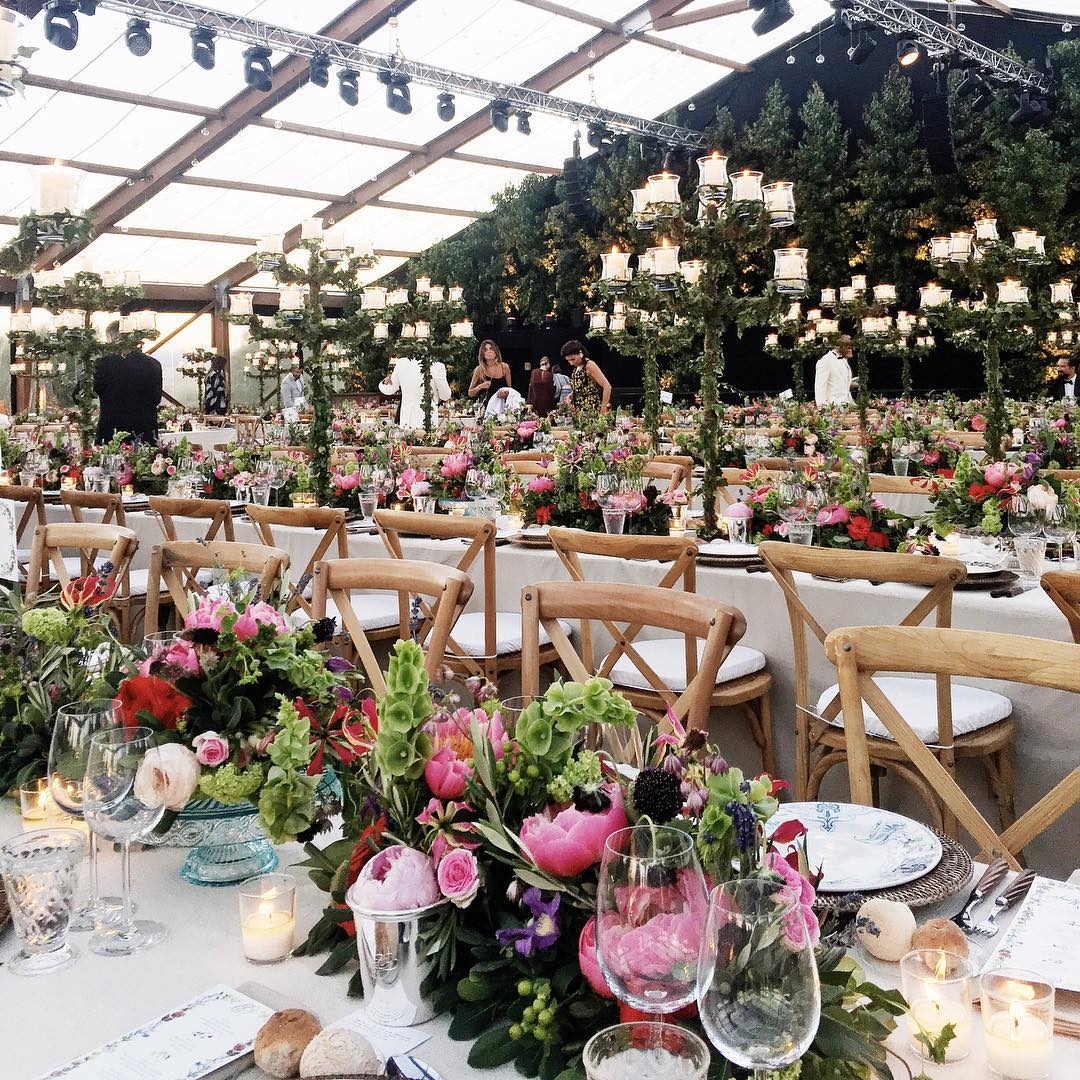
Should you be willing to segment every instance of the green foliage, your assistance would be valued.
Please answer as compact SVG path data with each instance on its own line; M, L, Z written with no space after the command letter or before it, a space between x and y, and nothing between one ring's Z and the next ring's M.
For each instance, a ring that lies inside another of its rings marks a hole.
M791 179L795 160L795 134L792 109L779 81L774 81L766 91L761 111L756 119L746 127L743 133L739 164L757 168L766 174L766 180Z
M94 225L89 217L61 212L47 215L29 214L19 219L17 235L0 248L0 273L16 275L27 272L32 269L36 257L48 244L41 239L41 233L50 233L61 237L62 246L66 247L72 244L83 246L91 239Z
M416 779L422 772L429 747L420 726L430 717L433 707L422 649L414 641L399 641L394 647L386 675L386 692L378 704L379 729L376 754L380 771L389 782L396 778Z
M319 781L319 776L308 776L305 771L314 751L310 720L299 712L293 704L283 698L278 714L279 730L267 750L271 763L259 797L260 818L274 844L290 842L310 825L313 819L313 796Z

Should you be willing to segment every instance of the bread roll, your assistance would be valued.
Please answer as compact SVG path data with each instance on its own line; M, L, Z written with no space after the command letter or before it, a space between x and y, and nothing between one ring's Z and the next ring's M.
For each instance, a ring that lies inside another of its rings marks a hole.
M909 907L904 903L876 897L865 902L858 912L856 933L862 945L870 955L887 962L898 962L910 949L916 921Z
M289 1009L273 1013L257 1034L254 1047L255 1065L274 1080L284 1080L298 1075L298 1069L303 1053L308 1045L321 1031L321 1023L310 1013L301 1009Z
M969 954L969 942L960 927L950 919L939 917L929 920L916 930L912 939L912 949L926 950L922 961L930 967L936 966L938 959L937 953L952 954L961 958L967 958ZM946 974L950 974L955 965L946 955Z
M358 1033L345 1029L327 1029L318 1034L307 1046L300 1061L300 1076L306 1080L315 1080L368 1073L381 1076L383 1072L382 1061L367 1039Z

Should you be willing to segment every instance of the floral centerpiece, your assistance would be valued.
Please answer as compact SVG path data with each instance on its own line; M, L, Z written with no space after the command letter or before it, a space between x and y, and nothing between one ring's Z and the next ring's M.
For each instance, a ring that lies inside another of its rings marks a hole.
M934 531L943 537L956 530L976 530L990 536L998 536L1004 528L1004 516L1013 497L1026 492L1034 485L1041 486L1035 464L994 461L977 465L967 453L958 458L951 482L938 484L931 494ZM1053 481L1044 481L1049 491L1053 486Z
M752 779L728 764L701 731L687 731L671 716L669 733L641 741L633 708L604 679L554 684L544 696L511 713L489 698L464 706L435 705L417 645L399 642L387 673L387 690L365 735L372 748L358 755L343 782L363 812L345 823L346 838L325 849L308 844L310 877L330 893L330 903L300 953L331 953L319 973L336 973L356 958L356 897L378 910L408 910L433 905L420 927L429 969L422 991L434 1009L451 1011L450 1037L470 1042L469 1064L477 1069L513 1063L520 1074L562 1080L581 1080L581 1049L591 1034L629 1014L615 1002L598 963L594 912L599 866L607 838L628 824L665 825L690 835L707 878L714 883L731 878L736 856L745 876L764 874L802 899L804 931L818 945L813 886L764 839L782 784L765 775ZM802 1061L805 1080L866 1077L872 1067L885 1072L883 1041L903 1007L900 998L865 982L841 950L819 946L816 957L824 989L818 1038ZM696 957L702 921L682 918L678 926L660 921L624 945L635 950L640 968L668 969ZM601 732L616 754L589 748L588 731ZM629 753L638 769L615 768ZM359 978L352 977L349 993L363 993Z
M173 446L156 445L130 441L129 433L121 432L116 434L110 441L95 448L89 463L97 467L120 458L120 466L116 475L117 484L121 487L131 485L136 493L148 495L162 495L167 493L169 486L177 472L177 462L193 454L186 438L182 438Z

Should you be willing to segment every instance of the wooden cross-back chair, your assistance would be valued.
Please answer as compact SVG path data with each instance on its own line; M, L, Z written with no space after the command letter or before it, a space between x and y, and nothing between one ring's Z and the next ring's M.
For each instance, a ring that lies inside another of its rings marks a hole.
M345 510L320 507L271 507L249 504L245 510L254 525L262 543L270 547L276 546L278 542L274 534L274 527L290 527L311 530L317 534L312 554L300 573L290 585L285 601L285 610L290 613L300 608L311 618L312 578L315 564L329 557L343 559L349 557ZM333 546L334 552L327 556Z
M558 465L553 451L542 454L534 452L527 452L522 454L503 454L502 461L504 467L516 476L521 477L545 476L555 479L558 474Z
M813 702L810 697L807 628L823 646L828 633L805 604L795 577L796 572L844 581L865 580L877 583L900 583L921 587L925 592L898 624L903 627L919 626L933 613L937 627L950 627L954 586L966 578L966 566L957 560L896 553L838 550L767 541L758 550L784 595L790 622L795 664L796 736L795 799L815 800L823 778L833 767L847 760L851 736L837 684L832 684ZM980 688L952 683L946 674L931 680L888 677L880 680L883 690L901 698L919 713L922 744L949 774L954 774L957 758L975 758L985 769L1004 824L1012 820L1014 793L1011 753L1013 731L1009 698ZM875 786L882 772L891 771L908 783L925 803L934 823L953 836L957 825L949 806L939 801L934 790L914 764L906 746L892 737L879 716L873 715L864 739L874 771Z
M1041 475L1047 478L1055 479L1062 482L1075 482L1080 481L1080 469L1049 469L1041 471Z
M302 458L309 460L313 457L313 451L307 446L291 446L268 447L269 456L273 458L290 458L295 459ZM354 450L356 448L333 447L332 452L331 464L335 463L333 455L339 450L347 449Z
M234 419L237 432L237 443L243 446L251 446L265 441L265 431L263 418L256 415L236 415Z
M420 446L408 446L405 455L412 463L421 468L428 468L438 460L454 452L448 447Z
M941 478L922 476L897 476L881 474L871 474L870 481L870 491L874 494L905 494L929 496L936 491Z
M35 529L44 526L47 520L42 490L33 486L13 485L0 485L0 499L9 501L22 506L22 511L16 522L16 556L21 574L25 575L30 561L31 547L24 542L29 530L31 542L33 537L31 526Z
M837 667L844 712L851 720L847 759L852 801L868 805L872 796L869 746L862 730L864 703L872 708L953 817L987 854L999 854L1018 870L1023 849L1080 801L1080 767L1076 767L1019 819L1003 823L1000 833L991 826L957 783L954 775L922 741L910 721L871 676L878 671L912 671L944 678L954 676L1014 682L1080 693L1080 645L992 632L922 627L859 627L834 630L825 640L825 655Z
M138 547L137 535L131 529L115 524L63 522L40 525L35 531L26 581L26 601L31 604L43 589L54 581L63 589L75 577L97 574L107 583L116 583L117 589L110 607L126 598L124 591L124 583L130 563ZM80 564L75 574L69 558L65 558L63 551L77 551ZM108 565L103 574L99 563Z
M83 510L101 511L100 524L116 524L126 527L127 523L121 494L62 490L60 494L61 503L69 512L73 521L80 523L84 522Z
M152 548L150 559L149 582L146 607L145 634L159 631L159 592L166 591L175 609L178 623L192 610L192 597L199 600L206 595L209 583L200 570L243 570L258 577L258 596L267 601L285 584L289 561L287 552L273 547L243 542L215 541L167 541Z
M1061 611L1068 622L1074 643L1080 644L1080 572L1048 571L1041 576L1041 587Z
M570 679L583 682L599 672L576 651L562 623L600 621L673 631L695 640L696 673L687 679L681 693L665 686L673 713L696 728L706 728L718 668L745 631L745 619L736 608L705 597L648 586L575 581L534 583L523 588L521 596L523 635L522 694L527 697L540 693L539 657L540 629L548 634ZM635 706L636 696L621 689Z
M665 491L683 490L688 493L690 489L694 463L692 458L687 456L663 454L653 454L645 465L642 474L647 479L667 481Z
M660 717L695 676L698 665L697 641L691 636L665 637L637 641L643 625L629 625L620 631L609 618L600 621L615 644L597 669L594 665L592 622L583 622L580 628L581 654L584 665L611 680L643 712ZM662 536L610 535L553 527L548 534L554 549L574 582L587 581L581 555L671 564L652 586L679 595L696 593L696 541ZM719 670L710 701L710 708L738 707L748 720L750 732L761 753L764 772L776 772L770 705L772 682L764 653L739 644L733 644Z
M455 623L472 595L472 579L458 569L427 561L380 559L340 559L317 563L314 572L312 607L313 618L317 620L327 617L332 600L342 625L343 636L358 659L373 690L381 697L386 690L382 669L371 646L371 639L352 603L352 594L359 592L388 592L397 594L400 612L398 634L401 639L409 639L412 596L426 597L433 602L430 606L433 615L430 631L423 643L426 669L431 677L445 664L447 642Z
M410 536L441 540L460 539L467 542L455 568L468 575L481 556L483 561L482 610L459 616L446 645L447 661L452 667L496 681L502 672L521 669L521 617L519 612L499 612L497 604L497 568L496 529L493 521L485 518L461 517L404 511L376 510L374 519L387 552L396 560L405 559L401 538ZM419 632L421 645L432 628L433 616L430 607L422 604L424 623ZM549 640L541 643L542 663L552 663L557 656Z
M231 542L235 540L234 525L231 503L225 500L186 498L153 495L148 498L148 514L156 519L166 541L175 541L182 538L177 535L177 522L206 524L201 539L208 541L217 540L220 532L222 539Z

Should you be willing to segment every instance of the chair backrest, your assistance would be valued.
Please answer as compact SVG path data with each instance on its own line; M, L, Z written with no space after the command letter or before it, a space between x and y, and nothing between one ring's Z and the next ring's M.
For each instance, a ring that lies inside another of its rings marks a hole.
M1080 644L1080 572L1048 571L1041 576L1041 587L1063 613L1069 624L1074 642Z
M937 491L940 479L935 477L913 476L896 476L880 474L871 474L870 481L870 492L876 494L914 494L928 496Z
M849 778L852 801L870 806L872 798L870 765L863 722L863 701L868 704L941 801L986 853L1002 855L1016 870L1020 867L1015 855L1080 800L1080 767L1074 768L1060 783L999 835L871 677L877 671L896 671L1008 681L1080 693L1080 645L992 632L907 626L843 628L829 634L824 645L827 657L837 668L847 732Z
M1075 482L1080 481L1080 469L1049 469L1041 471L1041 475L1047 478L1055 479L1062 482Z
M286 551L264 545L223 541L167 541L151 549L144 631L148 634L158 631L159 594L163 586L175 608L179 620L191 612L191 596L201 597L206 594L207 588L198 578L198 571L203 569L244 570L258 577L258 595L264 599L269 598L285 583L290 558Z
M207 541L216 540L220 531L225 541L234 542L234 526L231 505L227 500L217 500L193 498L177 498L153 495L148 497L149 513L156 518L166 541L177 541L176 520L197 520L206 522L206 529L202 538Z
M399 636L408 639L411 598L417 596L430 598L431 624L425 645L426 669L432 677L445 661L447 644L453 627L471 596L473 588L471 579L460 570L431 562L380 558L376 559L343 559L320 562L315 565L312 610L314 619L325 618L328 598L332 599L372 688L380 697L386 690L382 670L352 603L352 593L359 590L396 592L399 599Z
M299 576L291 585L284 605L289 613L299 608L311 616L311 602L305 595L317 563L327 558L331 547L336 544L336 552L328 557L348 558L348 540L346 530L346 515L344 510L321 507L271 507L249 504L245 510L257 529L261 542L270 547L278 545L273 530L275 526L308 529L322 531L311 556Z
M643 476L649 479L667 481L665 490L672 491L679 489L689 492L694 465L693 458L681 455L655 454L649 459L643 470Z
M956 443L962 447L980 449L985 447L985 437L983 433L979 432L951 431L946 431L942 434L947 439Z
M414 536L435 539L460 539L469 541L455 566L465 575L482 554L484 567L482 590L484 625L484 656L495 657L497 649L496 618L497 613L496 590L496 529L493 521L486 518L462 517L405 511L377 510L373 516L385 548L393 559L405 560L401 537ZM446 645L446 652L479 675L482 669L451 636ZM422 644L431 629L432 612L424 610L425 620L419 635Z
M35 531L27 575L26 594L28 602L38 595L42 587L54 578L61 588L69 584L72 577L64 561L63 551L77 551L81 562L79 577L99 572L96 566L99 557L103 552L109 565L108 571L101 575L108 582L119 581L122 585L126 581L128 568L138 546L137 536L131 529L115 524L64 522L39 525Z
M529 456L521 457L511 454L504 454L502 460L504 467L510 472L519 477L545 476L555 479L558 474L558 464L553 453L534 457L530 452Z
M103 493L62 490L60 496L62 505L66 507L71 515L72 521L83 523L82 511L88 509L98 510L102 511L101 524L110 524L127 525L122 496L116 493Z
M263 419L256 415L236 415L234 419L237 432L237 442L241 445L252 445L265 439Z
M743 615L735 608L710 598L647 586L576 581L535 583L522 588L522 695L529 696L539 694L540 626L545 629L571 679L581 682L596 674L603 675L611 669L606 661L599 671L580 656L558 620L590 621L667 630L689 638L693 646L694 670L687 670L685 688L680 694L667 687L636 651L631 642L616 631L615 643L679 718L686 717L693 727L706 727L718 670L733 645L744 635L746 624ZM705 642L699 658L697 641Z
M308 446L291 446L283 446L267 447L269 454L272 458L304 458L310 460L314 454ZM346 448L335 447L332 451L332 455L337 450Z
M42 490L33 486L13 485L0 485L0 499L23 505L23 511L16 525L16 540L18 547L23 548L23 538L31 524L37 527L45 525L47 520Z
M918 626L933 612L938 628L951 625L953 592L955 585L966 578L966 566L957 560L899 553L841 550L768 541L759 545L759 553L783 592L786 600L793 642L795 673L796 708L827 722L836 718L842 709L838 691L819 714L812 707L809 698L809 663L807 627L823 645L828 634L804 603L794 575L798 572L846 581L853 580L910 584L924 588L925 593L900 622L900 626ZM953 741L951 692L949 678L943 676L937 680L938 745L951 746Z
M412 462L422 468L430 467L437 461L455 451L445 447L421 446L409 446L406 451L406 457Z

